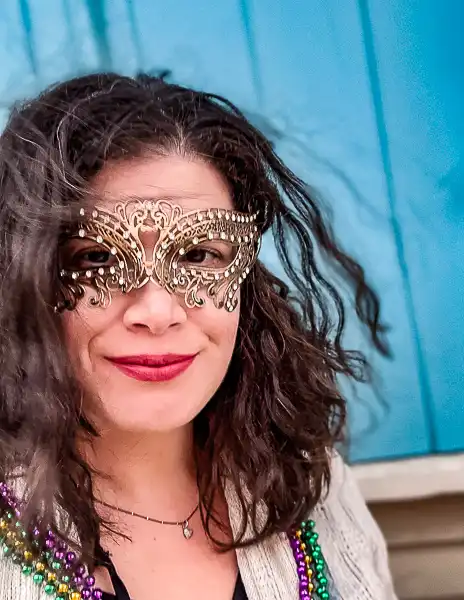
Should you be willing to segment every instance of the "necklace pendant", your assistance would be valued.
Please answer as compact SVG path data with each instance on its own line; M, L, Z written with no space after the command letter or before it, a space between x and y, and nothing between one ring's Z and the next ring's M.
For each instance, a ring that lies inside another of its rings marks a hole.
M193 531L190 527L188 521L184 521L182 525L182 529L183 535L186 540L189 540L193 535Z

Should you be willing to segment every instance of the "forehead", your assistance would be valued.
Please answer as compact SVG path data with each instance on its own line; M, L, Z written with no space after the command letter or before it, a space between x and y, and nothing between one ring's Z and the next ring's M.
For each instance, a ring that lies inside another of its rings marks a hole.
M198 159L176 156L151 156L106 164L93 181L91 187L99 207L110 211L118 203L127 198L136 197L140 199L166 200L179 205L186 211L209 208L234 209L232 198L226 181L216 169L205 161Z

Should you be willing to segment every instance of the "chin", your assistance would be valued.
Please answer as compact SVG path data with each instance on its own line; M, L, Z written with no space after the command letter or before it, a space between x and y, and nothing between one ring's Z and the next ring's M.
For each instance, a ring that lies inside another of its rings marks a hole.
M159 414L152 414L131 414L129 409L124 415L107 413L101 421L101 431L118 431L128 434L140 434L142 435L159 433L164 434L187 427L191 425L195 417L201 410L201 408L193 413L175 414L171 411L167 414Z

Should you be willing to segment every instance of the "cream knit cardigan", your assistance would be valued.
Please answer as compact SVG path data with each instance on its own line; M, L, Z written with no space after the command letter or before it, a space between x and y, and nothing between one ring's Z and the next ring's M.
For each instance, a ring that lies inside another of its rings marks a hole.
M335 600L396 600L389 571L386 547L382 536L367 508L352 475L339 456L335 456L332 462L332 483L328 495L311 516L315 521L321 547L328 566L331 596ZM295 564L291 548L285 535L277 535L255 546L237 550L238 565L249 600L298 600L298 583ZM0 562L0 600L45 600L49 597L29 577L22 574L20 567L12 563L11 559L1 557ZM231 491L226 489L231 524L233 529L237 528L240 521L240 509L238 501Z

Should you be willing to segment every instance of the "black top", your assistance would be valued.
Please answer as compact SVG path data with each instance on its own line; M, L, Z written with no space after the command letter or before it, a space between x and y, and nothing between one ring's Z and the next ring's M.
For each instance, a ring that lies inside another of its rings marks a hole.
M116 570L109 554L100 549L99 550L100 557L98 560L97 564L106 567L111 579L115 594L104 592L101 600L131 600L127 590ZM244 586L239 572L233 595L232 600L248 600Z

